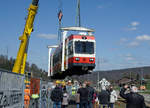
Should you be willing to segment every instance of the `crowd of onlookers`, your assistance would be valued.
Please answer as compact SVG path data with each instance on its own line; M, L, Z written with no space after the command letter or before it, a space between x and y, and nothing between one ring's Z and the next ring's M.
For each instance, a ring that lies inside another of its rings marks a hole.
M73 104L77 107L75 108L114 108L114 105L118 98L116 91L113 88L113 86L103 87L102 86L101 91L96 91L98 90L93 87L92 87L90 82L85 82L81 84L76 84L78 83L71 84L71 81L68 81L68 83L64 85L57 83L56 82L55 88L51 90L51 93L50 97L53 103L53 108L66 108L71 105L69 104ZM127 91L129 88L126 84L120 91L120 96L125 99L126 99L126 108L146 108L145 105L144 98L143 96L138 94L138 90L136 86L134 86L130 87L130 92L128 91L127 93ZM74 99L74 103L73 101ZM73 97L75 98L72 98Z
M25 93L24 98L24 108L30 108L28 107L34 108L38 108L40 104L38 103L41 103L41 108L65 108L74 106L77 108L117 108L115 105L118 99L118 97L121 97L125 99L126 103L126 108L146 108L144 100L144 97L138 93L138 88L134 85L131 86L125 85L120 89L120 93L117 94L116 90L114 89L112 85L108 86L105 86L101 87L101 90L91 86L92 84L89 82L79 83L76 81L73 82L69 80L70 81L64 82L56 81L54 85L49 88L50 87L47 87L43 86L41 95L36 94L32 94L30 97L30 92L29 85L26 85Z

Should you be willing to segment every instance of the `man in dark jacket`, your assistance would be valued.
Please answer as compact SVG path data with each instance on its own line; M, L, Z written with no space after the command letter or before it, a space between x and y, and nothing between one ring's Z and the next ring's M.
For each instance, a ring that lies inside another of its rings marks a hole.
M93 108L93 103L92 102L94 98L94 94L95 92L94 88L90 86L92 84L89 82L87 82L88 95L88 108Z
M59 88L57 84L56 87L52 90L51 95L51 99L54 103L53 104L53 108L61 108L61 104L63 96L63 93L61 88L60 87Z
M82 84L84 85L80 88L79 88L77 92L80 96L80 108L87 108L88 104L88 89L86 88L86 84Z
M99 101L101 106L103 106L103 108L107 107L108 108L109 106L110 94L104 87L99 94L98 97Z
M128 87L129 89L128 85L125 85L124 88L122 88L120 92L120 96L125 99L126 99L127 102L126 107L127 108L146 108L144 100L144 97L136 92L138 92L138 91L137 87L133 86L131 88L131 92L130 93L126 93L125 95L125 93L127 89Z

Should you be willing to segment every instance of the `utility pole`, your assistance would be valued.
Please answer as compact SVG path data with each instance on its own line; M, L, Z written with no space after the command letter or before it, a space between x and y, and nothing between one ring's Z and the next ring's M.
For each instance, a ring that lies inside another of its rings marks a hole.
M6 49L7 61L8 59L8 47L7 45Z
M97 79L98 87L99 92L100 91L99 82L99 77L100 65L100 60L98 56L98 81Z
M132 72L130 70L130 80L132 80Z
M142 86L143 74L143 69L141 67L141 86Z

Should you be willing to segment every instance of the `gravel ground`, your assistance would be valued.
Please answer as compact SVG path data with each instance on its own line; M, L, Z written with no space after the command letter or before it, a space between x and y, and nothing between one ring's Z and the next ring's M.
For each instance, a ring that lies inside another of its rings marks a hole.
M125 108L125 104L124 103L120 103L118 101L115 105L115 108ZM74 105L70 105L66 108L76 108L76 106Z

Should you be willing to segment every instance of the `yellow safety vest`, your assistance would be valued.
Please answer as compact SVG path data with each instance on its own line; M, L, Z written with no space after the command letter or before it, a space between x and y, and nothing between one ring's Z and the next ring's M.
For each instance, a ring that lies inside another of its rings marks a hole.
M75 95L76 93L76 88L74 87L72 87L72 95Z

